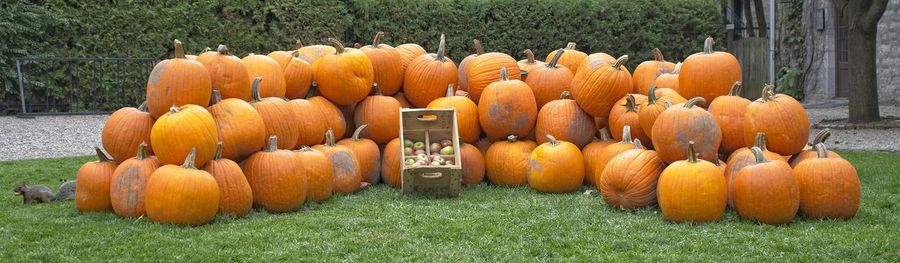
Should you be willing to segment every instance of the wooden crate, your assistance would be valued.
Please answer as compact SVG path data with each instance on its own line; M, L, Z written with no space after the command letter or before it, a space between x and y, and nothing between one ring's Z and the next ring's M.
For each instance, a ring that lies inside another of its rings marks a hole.
M426 154L431 154L430 147L431 142L437 142L448 139L452 141L452 145L455 150L453 156L442 156L446 158L450 157L455 161L453 166L430 166L408 167L402 163L402 173L401 188L403 193L432 197L458 197L461 186L461 172L459 148L459 138L457 126L455 109L450 109L401 109L401 117L400 138L401 144L407 139L417 142L421 141L426 143ZM401 162L403 162L408 158L415 158L415 156L409 156L401 150Z

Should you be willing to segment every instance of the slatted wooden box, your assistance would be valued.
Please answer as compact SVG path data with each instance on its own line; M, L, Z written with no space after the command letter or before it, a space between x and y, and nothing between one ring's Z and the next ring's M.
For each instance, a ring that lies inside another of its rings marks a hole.
M410 167L405 164L405 160L411 158L415 160L415 156L411 156L401 151L402 172L401 189L404 194L434 197L458 197L461 186L461 173L458 134L455 109L401 109L400 139L401 144L407 139L417 142L424 142L427 154L431 156L430 143L445 140L451 140L454 148L454 154L441 156L446 159L450 158L454 161L452 166L426 166Z

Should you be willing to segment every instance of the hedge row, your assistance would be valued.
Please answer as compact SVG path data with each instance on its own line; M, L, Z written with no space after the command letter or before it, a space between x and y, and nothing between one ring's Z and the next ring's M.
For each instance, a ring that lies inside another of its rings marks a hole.
M571 41L578 42L578 49L588 52L602 51L616 55L629 54L633 62L648 59L652 48L659 47L673 60L679 60L700 49L703 37L724 35L717 0L652 1L648 0L549 0L545 1L479 0L432 1L428 0L349 0L343 1L309 0L253 1L229 0L169 1L101 1L44 0L37 5L29 1L0 4L6 11L0 11L0 68L3 85L0 89L0 102L14 101L18 94L15 79L14 58L25 56L148 57L163 59L171 55L171 39L183 40L189 53L196 53L205 47L225 43L239 56L252 52L266 53L291 47L296 38L308 44L321 43L328 37L338 37L349 43L368 43L376 31L387 32L386 43L416 42L433 51L442 32L447 35L449 56L457 61L472 52L471 39L480 38L488 51L506 52L520 58L522 49L530 48L541 57ZM71 75L93 70L70 65L43 63L28 66L28 75L42 75L41 80L30 79L28 85L37 95L68 96L59 89L70 89L74 84ZM94 86L81 82L76 87L79 93L89 93L94 103L81 103L74 110L109 110L122 106L117 103L101 103L122 95L105 95L90 90ZM130 100L138 100L144 89L138 84L125 87L132 95ZM9 23L22 25L15 27L3 27ZM121 83L140 83L142 79Z

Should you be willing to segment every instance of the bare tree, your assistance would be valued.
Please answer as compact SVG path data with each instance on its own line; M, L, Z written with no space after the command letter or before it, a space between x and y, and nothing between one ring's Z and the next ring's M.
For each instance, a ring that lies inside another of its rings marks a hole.
M754 3L754 10L756 14L758 29L758 36L764 38L768 36L767 30L768 32L765 9L763 2L765 0L752 0ZM749 1L751 0L746 0Z
M848 29L848 48L849 84L850 88L849 99L849 123L863 123L879 121L880 117L878 102L878 92L876 70L876 50L877 28L878 23L885 11L888 0L831 0L835 9L847 19Z
M743 2L742 0L743 12L743 16L746 22L745 29L746 27L745 31L747 35L747 37L755 37L754 25L753 20L751 8L751 4L750 0L744 0Z

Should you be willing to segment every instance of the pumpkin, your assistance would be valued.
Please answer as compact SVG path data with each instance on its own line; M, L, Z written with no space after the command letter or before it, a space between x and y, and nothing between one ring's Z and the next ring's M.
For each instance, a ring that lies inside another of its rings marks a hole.
M319 96L313 96L306 99L311 103L318 108L324 122L326 130L330 129L339 136L337 139L341 139L348 129L348 126L341 109L323 97Z
M479 54L472 59L460 74L465 73L465 86L461 85L462 89L468 92L470 96L476 103L480 103L482 94L487 87L495 82L504 81L498 73L502 68L506 68L508 72L506 79L517 80L521 80L521 74L516 61L510 56L504 53L494 52ZM460 83L463 83L463 79L460 77Z
M103 147L108 151L113 160L119 163L123 162L137 155L136 150L141 143L150 141L150 132L155 120L147 110L147 105L145 101L138 108L128 107L122 108L112 113L107 120L102 129L101 134L101 139ZM148 148L147 151L152 154L152 148Z
M298 123L295 124L295 126L301 127L297 142L293 148L299 148L305 145L313 145L320 144L324 139L324 134L327 129L326 126L326 121L319 108L311 101L304 99L293 99L288 102L297 118Z
M462 185L468 185L479 184L484 181L485 173L485 160L484 156L480 150L472 144L465 143L461 139L459 152L460 156L460 165L462 169L461 173L462 177Z
M397 92L399 93L395 93L392 97L394 98L401 104L401 108L412 108L412 106L408 100L406 98L404 93L402 92Z
M211 222L215 217L218 210L220 195L220 191L217 183L213 176L206 171L197 169L193 161L197 150L191 149L182 165L167 164L157 169L151 174L146 186L144 199L147 217L154 222L166 224L173 224L183 226L198 226Z
M399 137L400 119L400 110L402 105L392 97L382 95L380 85L376 84L374 88L376 94L368 97L358 104L355 111L354 119L356 126L361 127L366 124L369 127L364 136L379 144L384 144L395 138ZM359 134L354 133L354 136L359 136ZM362 131L362 129L358 129L357 132Z
M335 51L334 55L328 55L320 58L313 64L314 74L318 87L318 92L323 96L338 105L348 105L356 103L362 100L370 93L374 80L374 71L372 62L366 54L356 49L345 49L341 42L332 38L328 38L329 42L335 47Z
M147 143L141 143L138 147L137 152L137 156L123 162L116 167L110 181L110 189L109 193L111 205L114 212L119 216L133 218L145 215L144 198L144 191L147 183L152 173L161 166L159 161L147 151Z
M774 225L787 224L794 218L798 210L800 199L799 187L793 171L785 161L769 161L759 147L752 147L750 151L754 154L755 162L741 169L735 177L733 187L733 200L735 209L741 218L753 220L761 223Z
M595 174L596 171L602 172L602 169L595 168L599 165L599 157L605 148L610 145L616 143L610 136L605 128L602 129L599 129L598 136L590 143L584 146L582 150L583 158L585 162L584 166L585 168L585 184L593 186L595 177L599 174Z
M623 130L624 126L631 126L631 137L637 139L647 142L648 146L652 148L652 144L648 133L643 130L639 119L638 104L635 100L635 94L629 94L625 96L626 102L622 108L617 105L611 112L608 119L609 121L608 128L616 140L622 139L622 136L614 136L617 135L621 135Z
M441 97L448 85L456 84L458 79L456 66L452 59L446 57L445 50L445 38L442 33L437 52L433 54L428 54L420 56L412 61L407 68L403 84L404 94L411 105L415 107L425 107L432 101Z
M278 149L293 149L297 144L301 128L298 124L301 118L299 114L289 102L282 98L274 97L261 98L259 90L261 79L258 78L253 81L253 98L250 103L253 108L259 113L265 125L266 132L266 136L278 136Z
M459 89L464 91L468 91L468 79L467 72L470 62L476 57L485 53L485 51L479 39L473 39L473 46L476 52L475 54L472 54L462 59L458 65L458 77Z
M611 55L601 52L588 55L578 68L573 71L573 74L583 70L588 70L596 68L602 65L611 65L615 63L617 59Z
M622 133L622 137L623 139L618 142L607 145L593 158L593 162L591 174L593 174L594 178L592 178L591 184L596 184L602 175L608 163L616 156L621 153L635 148L635 145L631 136L631 126L624 126Z
M641 144L639 139L634 139L634 149L627 150L613 157L606 165L601 175L597 180L597 186L606 204L612 207L630 210L655 204L657 195L656 191L657 181L665 166L655 151L644 149Z
M277 135L271 135L269 139L265 150L256 153L247 158L241 165L252 190L254 206L272 213L281 213L299 210L305 201L308 188L308 178L303 172L300 157L291 150L278 150L278 139Z
M466 97L455 95L452 84L448 85L445 97L442 97L434 100L428 104L427 108L432 109L441 109L452 108L456 110L457 128L459 135L465 142L474 143L479 139L481 132L481 128L478 117L478 107L473 101Z
M336 48L332 46L328 45L313 45L311 46L304 46L297 49L297 57L307 61L308 63L313 64L322 57L330 55L335 54Z
M215 120L211 114L203 107L191 104L180 107L171 107L169 113L162 116L155 122L151 130L151 144L161 164L177 164L180 159L186 158L191 149L196 149L196 158L192 161L196 164L202 166L213 157L219 137Z
M489 148L492 144L492 143L489 139L485 138L480 138L475 144L475 146L483 153L481 154L486 156L486 155Z
M674 90L667 88L663 88L657 87L655 94L657 100L668 101L674 104L678 104L683 103L687 101L687 99L683 97Z
M754 139L756 133L762 132L770 137L768 149L781 155L793 155L802 151L808 139L809 133L809 121L807 113L801 104L792 97L782 94L774 95L774 86L768 85L763 88L761 98L748 105L744 116L744 140L749 145Z
M615 102L630 92L632 88L632 76L624 66L627 61L628 55L619 58L615 63L610 65L606 64L586 70L579 71L573 78L571 86L571 93L576 102L589 114L595 117L607 118Z
M309 91L313 81L313 72L312 65L308 62L299 58L298 52L294 51L290 60L284 69L285 85L285 98L292 99L305 98Z
M638 118L641 129L643 133L648 134L652 134L653 127L658 116L666 109L665 104L669 100L659 100L655 94L657 87L653 84L649 84L652 86L650 88L647 102L642 106L638 112Z
M725 52L717 52L713 50L714 40L710 37L704 41L704 48L702 52L693 54L687 57L682 63L678 77L678 83L677 91L684 96L688 98L699 97L703 97L705 101L699 106L706 107L705 102L711 102L717 97L727 94L732 84L741 80L742 76L740 65L738 61L732 54ZM699 145L704 144L698 141Z
M265 147L266 139L266 127L262 117L252 105L240 99L234 98L222 100L218 91L214 91L212 105L207 109L210 113L215 121L220 141L223 145L223 151L221 155L225 158L236 161L241 161L249 155L261 150Z
M407 68L411 61L418 57L427 53L424 48L417 44L411 43L401 44L394 48L399 53L401 61L401 65L405 72Z
M378 83L385 95L391 95L399 91L403 83L404 75L404 68L402 64L402 60L399 52L393 47L389 45L380 43L384 35L384 32L378 32L373 39L372 45L363 46L360 50L368 57L372 64L374 72L374 83Z
M347 194L359 191L362 180L362 173L360 163L356 156L351 149L345 146L336 144L333 132L332 130L328 130L325 135L326 139L324 145L317 145L312 148L325 154L331 162L333 170L333 178L334 192Z
M545 66L539 66L531 68L525 81L532 89L536 100L538 110L542 109L544 105L554 100L560 99L559 94L568 90L574 76L571 70L563 66L561 67L557 65L559 58L565 53L563 49L560 49L555 57ZM543 136L538 136L538 138L543 138Z
M98 147L94 147L98 157L98 161L87 162L81 166L77 172L76 176L75 207L80 212L103 212L112 210L110 195L110 190L111 180L118 165L105 153Z
M223 157L224 150L224 146L223 142L219 142L217 146L217 151L212 160L207 163L202 169L209 173L215 179L219 189L220 195L218 209L218 213L241 217L247 214L253 206L253 194L252 189L241 167L234 161Z
M381 166L381 178L384 182L392 187L397 188L401 186L401 175L402 169L401 165L403 161L401 159L402 146L399 138L395 138L386 144L384 147Z
M804 160L816 158L818 154L817 150L813 147L809 147L811 145L818 145L819 143L823 143L830 137L831 133L830 129L826 128L817 133L812 142L806 146L810 149L805 149L799 153L795 154L789 159L789 163L792 168L796 168L796 166ZM841 156L835 152L829 150L827 153L827 157L832 157L841 158Z
M218 90L224 99L235 98L247 101L251 100L250 87L250 80L249 73L242 60L239 58L230 54L226 45L219 45L216 51L205 52L198 56L197 60L204 65L210 76L213 89Z
M258 87L261 97L272 97L283 98L286 94L286 82L283 69L275 60L267 56L250 53L242 59L243 62L248 72L248 80L251 82L258 78L265 80Z
M523 80L527 80L527 77L530 73L532 69L546 65L546 63L542 61L535 60L535 55L530 49L526 49L522 52L525 54L526 58L518 61L517 63L519 67L521 74L523 74Z
M360 138L360 135L370 124L363 124L358 127L350 138L344 139L339 141L338 144L349 148L354 154L358 160L360 165L359 168L362 180L370 184L374 184L378 182L380 178L381 162L381 153L377 143L370 139Z
M799 207L800 213L807 217L816 219L823 218L846 219L854 217L859 207L860 201L861 187L857 172L851 163L837 156L830 155L830 153L823 143L818 143L815 148L817 153L815 157L807 159L799 163L794 169L800 192L800 202Z
M670 72L664 72L654 79L654 84L659 88L664 88L671 89L676 92L679 91L678 80L679 82L679 74L682 63L680 62L675 65L674 69Z
M727 185L721 170L713 163L697 158L694 152L694 142L689 142L687 159L674 162L663 170L657 183L657 198L661 212L667 220L675 222L688 222L701 223L719 221L724 213L726 206Z
M532 141L524 140L518 140L517 135L509 135L506 140L492 143L485 154L485 160L486 174L487 178L492 184L500 186L516 186L528 184L527 180L529 165L529 159L532 152L538 145Z
M539 110L536 120L535 131L537 142L542 144L548 141L547 135L551 135L560 140L570 142L581 148L590 142L595 132L595 128L594 119L581 109L574 100L569 99L569 91L562 91L559 100L551 101Z
M744 98L740 97L741 86L741 82L735 82L728 94L728 95L718 97L710 103L708 108L709 112L715 119L722 132L722 142L718 152L726 157L734 151L747 145L744 138L744 115L747 107L751 102Z
M530 87L522 81L509 78L509 73L506 68L501 68L500 73L500 80L489 85L485 89L483 97L478 106L479 120L481 126L489 139L496 140L502 139L508 135L515 135L518 137L527 137L532 131L534 127L537 113L537 109L534 95Z
M333 174L334 170L330 159L323 153L308 146L304 146L295 152L300 163L298 168L301 174L305 174L307 179L307 198L311 201L319 203L324 202L332 196L334 185Z
M293 53L298 49L303 47L302 41L298 39L295 43L295 47L294 50L288 51L274 51L270 52L267 56L277 62L281 66L283 70L286 69L289 64L294 56Z
M174 58L161 61L155 65L148 78L146 95L149 110L153 118L158 118L165 114L171 106L180 106L191 104L207 106L211 96L212 84L209 73L202 63L185 58L183 46L180 41L174 40Z
M552 62L559 52L565 51L565 54L563 54L557 59L559 64L564 66L569 69L577 69L581 68L582 63L584 63L588 56L587 54L576 49L576 42L569 42L564 49L557 50L552 52L547 56L546 61L548 64Z
M345 124L346 128L345 133L340 135L336 135L339 140L343 138L349 138L358 126L355 123L355 114L358 103L355 104L338 106L337 106L343 116L342 120L345 120Z
M528 175L527 180L530 187L540 192L551 193L563 193L576 191L580 188L584 180L584 162L582 153L576 145L566 141L559 141L551 135L546 135L548 141L535 148L530 155L528 162Z
M664 73L673 71L675 67L675 63L666 61L661 51L657 48L653 49L654 55L654 60L645 61L639 64L635 69L633 75L633 93L649 95L650 85L654 83L657 77Z
M747 166L755 163L755 157L748 147L744 147L737 150L728 158L724 174L728 185L728 206L733 208L733 185L735 177L740 170ZM758 133L756 137L754 146L761 149L762 152L767 159L773 161L786 161L783 157L773 152L767 151L767 136L763 133Z
M698 143L695 147L701 159L711 161L717 158L718 149L722 139L722 133L713 116L705 110L695 106L703 101L703 97L694 97L681 106L674 106L664 111L657 117L652 130L651 137L661 158L668 163L686 159L688 142L693 141Z

